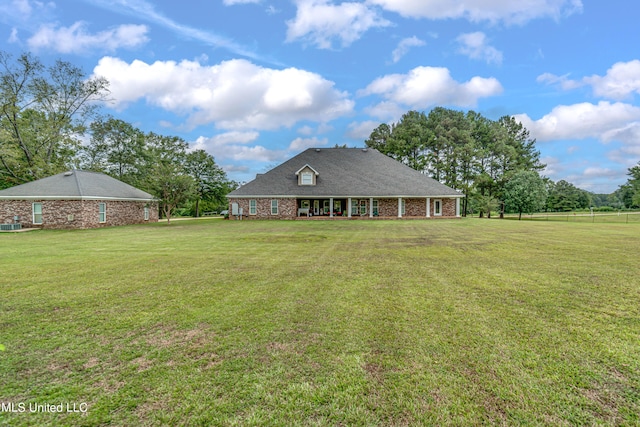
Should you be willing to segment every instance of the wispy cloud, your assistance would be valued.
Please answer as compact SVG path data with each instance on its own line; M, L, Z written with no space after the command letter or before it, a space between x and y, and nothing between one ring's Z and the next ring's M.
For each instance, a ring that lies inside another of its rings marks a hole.
M146 35L148 28L143 25L122 25L116 28L92 34L88 31L86 23L79 21L69 27L57 27L51 24L42 26L28 41L29 47L34 50L51 49L63 53L81 53L96 49L110 51L114 51L120 48L134 48L148 42Z
M422 40L417 38L416 36L412 36L412 37L401 40L397 47L392 54L394 64L397 63L403 56L407 54L411 47L416 47L423 46L427 43Z
M489 45L486 35L481 32L473 32L459 35L456 40L460 45L458 52L467 56L472 59L483 60L489 63L501 64L503 59L503 54L494 47Z
M157 11L154 5L144 0L84 0L87 2L99 7L118 13L137 17L168 29L185 37L199 41L212 46L225 49L235 54L258 60L266 60L255 52L229 38L221 36L215 33L179 23Z

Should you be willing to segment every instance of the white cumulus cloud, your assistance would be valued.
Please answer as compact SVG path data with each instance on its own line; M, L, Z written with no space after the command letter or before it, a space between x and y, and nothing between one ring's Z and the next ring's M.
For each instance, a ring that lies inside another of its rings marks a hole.
M502 93L503 89L499 81L494 78L473 77L468 82L458 82L452 78L448 69L440 67L421 67L413 68L408 74L392 74L381 77L375 80L358 94L362 96L377 94L390 101L408 106L412 108L423 109L435 105L450 105L462 107L474 107L480 98L494 96Z
M604 76L594 75L575 80L569 78L568 75L558 76L551 73L544 73L537 78L537 82L554 85L558 85L564 90L569 90L585 86L590 86L595 96L608 99L621 100L629 98L636 94L640 94L640 60L634 60L627 62L618 62L608 69Z
M287 22L287 41L291 42L300 39L307 41L322 49L329 49L333 47L334 40L338 40L343 47L348 46L361 37L367 31L372 28L390 26L390 22L380 16L378 12L363 3L355 2L345 2L335 6L327 0L298 0L296 18Z
M604 142L612 141L614 135L618 135L632 123L640 120L640 108L629 104L602 101L597 104L587 103L587 102L570 105L561 105L556 107L549 113L537 120L533 120L526 114L514 115L515 119L521 122L538 141L567 140L594 138Z
M531 20L539 18L548 18L557 19L582 11L582 0L525 0L521 1L505 0L370 0L367 2L380 6L389 11L395 12L405 17L435 19L449 19L462 18L474 22L487 21L493 23L504 22L508 24L523 24Z
M261 145L250 145L259 137L259 133L255 131L231 131L209 137L201 136L192 143L191 150L202 149L212 154L216 159L240 161L248 161L271 162L281 160L285 154L285 151L271 150Z
M52 24L43 25L27 41L29 47L34 50L48 49L61 53L81 53L93 50L114 51L120 48L134 48L144 44L148 41L147 35L148 29L145 25L121 25L112 29L92 34L88 31L86 22L79 21L68 27L58 27Z
M304 120L325 122L351 112L355 103L346 94L334 88L334 83L314 73L294 68L280 70L262 67L242 59L225 61L213 66L205 66L193 61L160 61L150 64L137 60L130 63L111 57L103 57L94 70L94 75L104 76L110 83L110 88L115 108L125 108L127 104L143 99L149 104L172 112L189 115L189 125L194 126L213 123L217 128L230 130L263 129L275 129L293 126L296 122Z

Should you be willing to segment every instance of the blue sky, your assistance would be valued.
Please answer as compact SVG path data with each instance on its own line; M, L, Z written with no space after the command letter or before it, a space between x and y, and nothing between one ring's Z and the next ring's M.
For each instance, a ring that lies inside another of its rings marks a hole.
M179 136L212 154L233 180L247 181L306 148L340 145L362 146L373 128L384 122L395 122L408 110L428 111L435 106L476 111L492 119L513 114L531 131L546 167L544 174L554 180L564 179L592 192L610 193L627 180L626 171L640 160L640 57L637 21L627 1L535 0L372 0L361 1L315 0L52 0L0 0L0 50L16 54L29 50L48 64L59 58L81 66L88 75L102 75L110 81L111 101L103 111L147 131Z

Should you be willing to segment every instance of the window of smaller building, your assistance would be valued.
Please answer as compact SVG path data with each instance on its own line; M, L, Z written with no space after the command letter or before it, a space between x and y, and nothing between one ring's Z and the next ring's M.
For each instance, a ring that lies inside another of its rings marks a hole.
M42 203L33 203L32 207L33 215L33 224L41 224L43 223L42 214Z
M256 215L257 211L257 202L255 199L251 199L249 202L249 214L252 215Z
M277 215L278 213L278 201L277 199L273 199L272 201L271 199L271 214L273 215Z
M310 172L302 172L301 177L301 185L313 185L313 174Z
M106 203L99 203L99 222L101 223L105 223L106 221Z
M434 215L436 216L440 216L442 215L442 211L441 204L442 204L441 200L435 200L434 203Z
M147 221L149 220L149 207L146 207L145 205L144 210L144 220Z

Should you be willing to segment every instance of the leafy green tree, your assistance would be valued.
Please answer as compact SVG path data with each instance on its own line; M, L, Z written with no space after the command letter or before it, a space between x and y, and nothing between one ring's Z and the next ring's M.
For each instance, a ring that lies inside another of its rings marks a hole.
M631 197L629 198L631 199L629 207L640 207L640 162L636 166L629 168L628 173L630 177L627 184L630 188L629 192Z
M482 218L486 213L487 218L491 218L491 211L497 209L500 205L499 200L494 197L490 195L486 195L474 194L472 201L477 208L479 212L479 217Z
M188 172L186 166L186 159L188 144L179 137L160 135L152 132L145 135L145 139L147 154L145 185L148 190L159 199L161 212L167 219L169 224L172 215L177 208L184 204L193 197L195 190L195 182Z
M392 154L388 142L391 136L391 128L387 123L383 123L376 127L372 132L367 140L365 140L365 146L376 149L382 153L393 157L393 152Z
M185 167L187 172L193 179L195 183L195 216L198 217L200 213L199 209L201 200L205 200L221 202L227 194L227 179L226 174L215 162L214 157L203 150L196 150L186 155Z
M52 66L47 68L36 58L29 54L23 54L14 60L12 56L0 51L0 180L3 186L19 184L41 178L68 168L80 146L79 137L84 131L86 121L96 113L98 105L95 101L104 100L108 92L108 83L104 78L96 77L87 79L81 69L67 62L58 61Z
M174 211L189 200L195 192L195 183L192 177L185 173L180 165L168 163L160 163L153 168L147 179L148 187L154 196L158 198L160 205L161 212L169 224Z
M548 196L546 206L548 210L557 211L571 211L577 209L585 209L591 207L592 203L592 199L590 193L576 187L572 184L564 180L562 180L555 183L548 188Z
M84 168L104 172L122 181L134 186L140 186L145 172L144 167L147 155L145 137L143 132L124 121L110 117L105 120L97 120L90 125L91 135L90 144L83 151Z
M522 170L514 173L510 179L506 182L504 190L504 201L509 211L518 213L520 219L523 212L528 212L532 213L538 211L543 208L547 198L547 189L544 181L536 171Z
M466 196L462 202L462 214L466 215L468 210L467 203L470 198L476 197L474 203L483 198L503 200L505 182L518 170L540 171L546 166L540 163L540 153L535 148L535 140L530 138L528 131L512 117L505 116L497 121L492 121L473 111L465 112L440 107L436 107L426 114L414 111L410 111L403 115L400 121L391 125L382 124L376 128L365 142L368 147L376 148L383 153L416 169L451 187L460 191Z

